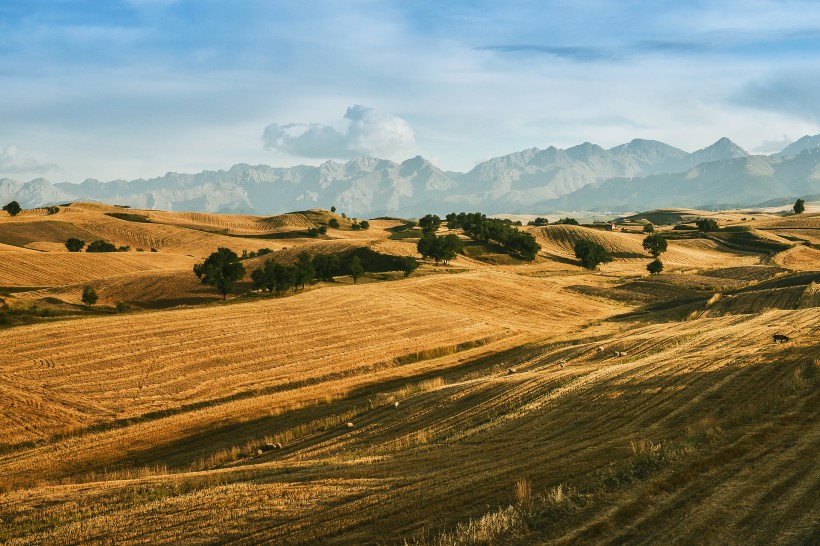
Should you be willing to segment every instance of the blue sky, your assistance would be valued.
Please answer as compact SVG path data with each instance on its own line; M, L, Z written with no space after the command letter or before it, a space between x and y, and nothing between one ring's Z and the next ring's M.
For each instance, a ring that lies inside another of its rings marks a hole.
M0 175L24 181L41 175L53 181L150 177L168 172L227 168L239 162L288 166L366 154L398 160L421 154L444 169L467 170L481 160L530 147L568 147L588 140L608 148L635 138L657 139L693 152L725 135L752 152L771 153L803 135L820 133L820 1L639 2L635 1L399 1L105 0L2 0L0 16Z

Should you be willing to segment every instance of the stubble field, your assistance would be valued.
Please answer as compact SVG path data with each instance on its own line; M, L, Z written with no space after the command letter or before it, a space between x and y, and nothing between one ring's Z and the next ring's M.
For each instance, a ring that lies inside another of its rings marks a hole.
M663 274L647 278L643 234L566 226L529 227L543 248L534 263L506 265L463 255L441 266L427 261L409 277L370 272L355 285L344 275L285 297L233 296L224 304L212 289L199 285L191 267L220 246L250 251L267 246L276 260L290 264L298 253L342 253L364 248L385 255L413 255L415 240L401 233L401 221L373 220L369 230L351 231L349 222L316 241L301 234L332 216L319 210L271 218L128 210L148 221L123 220L105 214L124 211L104 205L73 204L52 215L30 210L16 218L0 217L0 277L7 309L43 304L77 310L71 315L0 329L0 542L11 544L260 544L394 544L597 543L813 544L820 539L820 421L820 268L812 240L820 230L820 215L758 216L754 229L778 237L798 229L803 240L773 254L759 249L768 242L700 237L670 240ZM123 245L157 245L156 253L75 254L57 250L66 237L87 234ZM582 237L599 241L616 259L591 273L575 264L571 246ZM81 287L91 284L101 295L98 311L79 309ZM246 261L249 270L264 263L263 255ZM116 302L128 302L134 309L114 313ZM788 343L772 343L774 333L789 336Z

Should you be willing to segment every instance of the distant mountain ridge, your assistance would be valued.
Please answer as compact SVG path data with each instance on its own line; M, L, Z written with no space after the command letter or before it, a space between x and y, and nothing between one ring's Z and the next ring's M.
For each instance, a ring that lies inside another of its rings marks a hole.
M285 168L239 164L228 169L190 174L170 173L158 178L102 182L90 179L79 184L50 182L42 178L26 182L0 178L0 202L18 200L25 208L82 200L107 202L139 208L187 211L275 214L298 209L335 206L353 216L406 215L473 209L489 213L510 212L542 213L552 210L606 210L617 211L665 206L704 206L719 204L751 205L774 198L820 193L820 135L804 137L773 156L752 156L726 137L692 154L658 141L638 139L609 149L587 142L568 148L533 148L486 160L465 173L442 171L420 155L400 163L371 157L359 157L344 163L328 161L316 167L303 165Z

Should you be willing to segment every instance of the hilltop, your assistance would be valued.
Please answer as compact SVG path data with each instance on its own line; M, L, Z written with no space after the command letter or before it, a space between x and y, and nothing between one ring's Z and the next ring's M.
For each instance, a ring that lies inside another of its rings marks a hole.
M709 211L677 208L644 211L605 225L510 226L533 235L541 250L526 262L492 241L478 240L444 222L435 233L459 237L465 250L446 264L420 258L416 250L422 232L416 221L392 217L356 218L345 210L308 209L279 215L233 215L127 208L98 203L74 202L50 209L28 209L13 217L0 212L0 397L0 542L11 544L74 543L407 544L604 543L806 544L818 535L820 473L815 463L820 444L820 213L769 213L758 210ZM354 283L349 270L275 297L253 289L249 277L268 260L293 265L301 254L360 258L367 271ZM201 284L191 269L221 246L242 255L246 274L224 302L215 289ZM650 221L668 241L662 274L648 275L643 228ZM595 241L614 258L593 271L581 267L573 251L577 240ZM67 252L68 237L111 241L119 252ZM406 277L395 265L406 255L419 259L420 267ZM93 286L101 298L88 308L79 300L84 287ZM696 219L714 219L719 229L704 233L691 228Z

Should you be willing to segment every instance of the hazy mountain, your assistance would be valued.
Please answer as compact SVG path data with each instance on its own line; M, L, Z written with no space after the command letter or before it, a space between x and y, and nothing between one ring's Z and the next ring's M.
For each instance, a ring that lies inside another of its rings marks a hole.
M808 148L818 137L805 137L776 156L750 156L726 137L692 154L657 141L639 139L608 149L587 142L567 149L531 148L482 162L466 173L444 172L419 155L400 163L369 157L359 157L345 163L328 161L318 166L298 166L286 168L240 164L225 170L188 174L170 173L158 178L102 182L90 179L78 184L49 182L40 178L26 183L5 179L0 180L0 201L17 199L25 208L78 200L101 201L134 207L184 211L274 213L334 205L353 216L406 215L473 209L491 213L525 210L544 213L550 209L639 208L649 200L673 200L664 204L695 205L722 202L750 204L775 197L816 193L820 160ZM805 148L793 158L783 153L799 145Z
M809 150L820 147L820 135L816 135L812 136L806 135L796 141L788 146L784 150L774 155L781 156L795 155L805 150Z
M533 211L566 210L619 211L677 206L696 208L740 207L760 204L775 198L804 196L820 192L820 147L792 156L751 156L704 163L686 172L634 178L614 178L599 184L590 185L568 195L535 204L528 209Z

